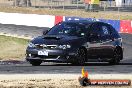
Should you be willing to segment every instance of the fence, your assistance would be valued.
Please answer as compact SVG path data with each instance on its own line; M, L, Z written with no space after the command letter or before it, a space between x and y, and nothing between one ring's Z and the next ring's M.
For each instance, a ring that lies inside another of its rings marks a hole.
M0 6L13 6L26 7L30 7L41 8L45 8L60 9L64 9L62 10L67 9L85 9L85 5L84 0L0 0ZM132 5L132 0L131 1L131 2L127 3L122 3L121 6L117 7L115 6L117 5L115 1L111 0L108 0L104 1L100 1L99 7L100 5L100 10L105 11L111 11L116 10L116 11L124 9L125 11L129 10L132 11Z

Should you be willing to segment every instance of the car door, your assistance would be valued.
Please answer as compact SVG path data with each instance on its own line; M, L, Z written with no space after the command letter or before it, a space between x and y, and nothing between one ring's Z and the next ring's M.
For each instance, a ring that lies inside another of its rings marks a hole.
M102 43L101 39L100 35L101 37L101 32L99 23L95 23L93 24L92 24L89 30L88 35L88 40L87 45L88 43L87 51L88 49L88 54L89 56L93 56L98 57L101 53L100 52L101 48L100 44Z
M112 39L111 35L111 31L109 30L111 30L109 24L104 23L100 23L100 29L101 33L100 31L101 37L100 35L101 40L100 47L100 55L103 57L107 57L111 56L112 52L114 48Z

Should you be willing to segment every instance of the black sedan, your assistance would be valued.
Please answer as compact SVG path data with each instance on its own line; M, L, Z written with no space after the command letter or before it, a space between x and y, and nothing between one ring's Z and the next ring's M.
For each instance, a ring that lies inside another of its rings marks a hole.
M26 60L30 62L33 66L37 66L41 64L43 62L52 62L71 63L77 65L84 65L85 62L94 61L109 62L109 64L118 64L123 58L122 38L120 36L116 30L109 24L101 22L85 21L69 21L65 22L61 22L56 25L49 30L45 30L43 33L43 35L37 37L30 41L26 50Z

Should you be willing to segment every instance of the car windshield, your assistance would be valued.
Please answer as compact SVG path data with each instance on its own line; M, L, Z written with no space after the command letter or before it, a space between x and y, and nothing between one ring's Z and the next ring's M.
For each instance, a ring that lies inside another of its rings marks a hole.
M48 35L63 35L72 36L76 36L80 37L84 36L87 31L88 27L88 23L87 25L83 23L67 23L69 22L65 23L67 22L63 22L61 23L60 23L56 25L52 28L51 29L47 34Z

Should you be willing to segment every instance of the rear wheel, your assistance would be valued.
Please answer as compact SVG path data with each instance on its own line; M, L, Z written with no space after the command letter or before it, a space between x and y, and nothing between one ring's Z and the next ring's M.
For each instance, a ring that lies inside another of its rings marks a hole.
M84 65L84 64L86 60L86 53L84 49L79 49L76 55L76 59L75 60L72 64L77 65Z
M28 62L31 62L29 63L33 65L31 66L41 66L39 65L43 62L40 60L32 60Z
M119 64L119 63L123 56L122 50L118 48L117 47L114 51L114 58L108 62L110 63L108 64L114 65Z

